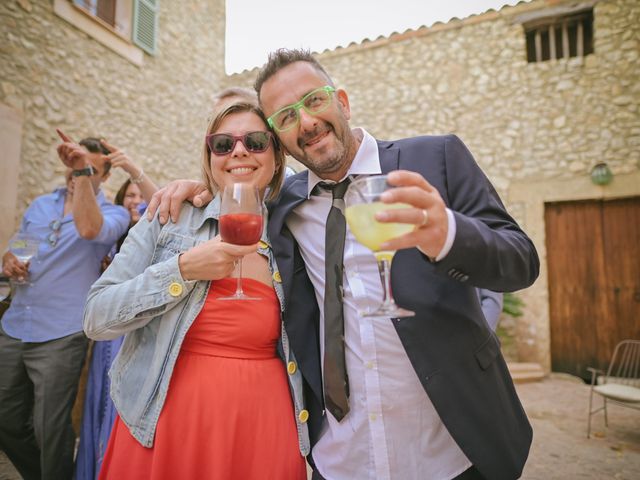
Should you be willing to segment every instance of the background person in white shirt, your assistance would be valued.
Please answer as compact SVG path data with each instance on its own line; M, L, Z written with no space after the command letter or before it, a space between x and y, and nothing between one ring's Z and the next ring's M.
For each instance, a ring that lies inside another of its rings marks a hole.
M347 93L336 86L321 65L305 50L277 50L259 73L255 85L264 112L272 121L285 118L293 124L286 129L274 121L279 140L289 154L310 169L288 178L278 199L272 204L268 228L285 290L285 326L306 384L306 398L313 449L309 458L316 479L506 479L519 477L528 454L533 433L512 383L497 340L484 319L475 287L507 292L531 285L538 275L539 262L534 245L509 214L464 144L455 136L409 138L391 142L377 140L362 129L349 127L350 111ZM393 294L398 305L416 312L415 317L400 319L361 318L357 312L381 303L382 290L374 256L347 231L344 251L343 302L345 355L348 380L348 412L338 420L326 407L322 378L324 328L325 232L332 194L310 194L319 181L339 182L346 178L389 172L389 182L398 187L385 195L384 202L404 202L415 208L378 213L378 220L415 224L415 231L387 243L388 250L397 250L391 274ZM175 183L151 201L151 213L159 205L161 218L177 218L180 202L189 196L197 206L208 200L195 182Z

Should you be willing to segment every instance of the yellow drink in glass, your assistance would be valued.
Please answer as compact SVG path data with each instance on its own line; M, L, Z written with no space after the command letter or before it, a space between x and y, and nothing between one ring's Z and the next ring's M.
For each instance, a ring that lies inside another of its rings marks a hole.
M369 175L352 180L345 194L345 217L351 231L359 243L372 250L376 258L382 286L382 301L379 307L372 311L368 310L359 314L368 317L397 318L414 316L415 312L399 307L394 300L391 287L391 266L395 251L380 249L383 243L411 232L416 227L412 224L396 223L383 223L375 220L376 212L398 209L414 209L411 205L400 203L394 203L390 204L381 202L380 197L384 192L393 188L387 181L387 175Z
M372 203L363 203L352 205L346 208L345 215L347 221L350 229L356 238L358 242L372 250L378 260L384 258L391 259L395 252L393 251L382 251L380 247L382 243L410 232L413 230L414 226L410 224L396 223L382 223L375 220L375 214L380 211L395 209L411 208L411 206L401 203L387 204L380 202L374 202Z

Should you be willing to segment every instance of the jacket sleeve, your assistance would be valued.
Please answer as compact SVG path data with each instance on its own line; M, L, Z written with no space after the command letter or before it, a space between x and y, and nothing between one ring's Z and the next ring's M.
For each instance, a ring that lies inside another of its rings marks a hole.
M162 237L164 228L155 217L151 222L144 217L130 230L121 249L103 275L94 283L89 292L84 311L83 323L85 332L88 337L98 340L107 340L116 338L127 332L140 328L177 305L188 296L197 281L187 281L182 278L178 265L178 259L181 249L158 249L158 242Z
M436 269L445 273L454 270L468 276L469 283L475 286L500 292L517 290L530 286L539 274L539 259L534 244L517 223L508 213L494 188L482 171L462 141L454 135L450 135L445 138L444 153L444 164L446 179L445 201L454 214L456 225L456 235L451 249L445 258L438 262Z

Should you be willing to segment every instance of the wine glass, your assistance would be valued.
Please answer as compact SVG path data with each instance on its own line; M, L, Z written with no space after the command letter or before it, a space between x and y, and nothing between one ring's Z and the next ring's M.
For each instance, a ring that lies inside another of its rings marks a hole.
M262 203L258 188L246 183L234 183L225 188L222 195L219 222L219 228L222 241L238 245L252 245L260 240L263 229ZM236 261L237 277L236 291L232 296L218 298L222 300L256 300L260 298L247 296L242 289L242 258Z
M387 317L396 318L414 316L415 312L398 307L394 300L391 289L390 272L395 250L382 250L380 244L410 232L414 229L414 225L402 223L382 223L375 220L375 214L379 211L394 209L413 208L409 205L401 203L386 204L381 202L380 197L383 192L394 187L388 184L386 175L373 175L354 180L349 186L345 195L345 216L350 229L358 242L373 251L376 258L383 289L383 302L375 311L362 312L362 316L373 317Z
M31 259L31 258L37 254L40 240L36 237L25 233L18 233L9 241L9 249L17 258L21 263L28 263ZM12 281L18 285L27 285L30 283L21 277Z

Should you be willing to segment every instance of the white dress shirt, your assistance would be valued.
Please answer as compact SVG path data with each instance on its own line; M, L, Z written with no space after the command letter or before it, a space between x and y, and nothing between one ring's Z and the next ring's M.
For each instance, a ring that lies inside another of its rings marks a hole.
M346 365L350 388L349 412L340 423L327 411L322 433L312 452L317 469L327 480L354 479L382 480L387 479L409 480L418 479L449 480L467 469L472 465L447 431L417 377L390 319L363 317L357 312L376 309L382 301L382 286L375 258L372 252L357 242L347 228L344 255L344 316ZM324 339L325 235L326 220L332 203L330 192L311 196L311 190L321 179L309 170L308 200L299 205L288 217L287 224L298 244L314 288L320 311L320 338ZM381 174L377 143L371 135L362 129L363 139L347 175ZM455 223L452 233L438 259L444 257L449 250L455 234ZM324 342L320 341L320 355L324 356ZM450 225L454 221L451 212L447 211Z

